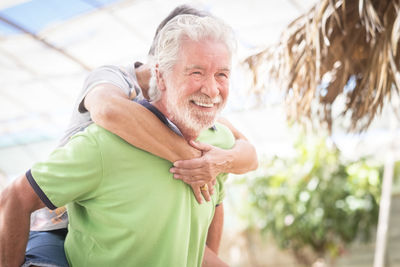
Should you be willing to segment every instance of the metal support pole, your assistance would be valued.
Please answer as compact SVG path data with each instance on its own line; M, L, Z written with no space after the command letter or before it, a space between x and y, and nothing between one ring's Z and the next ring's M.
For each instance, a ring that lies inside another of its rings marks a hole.
M384 166L384 173L383 180L381 197L379 213L379 217L377 233L376 240L376 244L374 262L374 267L383 267L387 266L385 262L386 256L387 243L389 226L391 199L392 188L394 171L394 156L393 149L391 148Z

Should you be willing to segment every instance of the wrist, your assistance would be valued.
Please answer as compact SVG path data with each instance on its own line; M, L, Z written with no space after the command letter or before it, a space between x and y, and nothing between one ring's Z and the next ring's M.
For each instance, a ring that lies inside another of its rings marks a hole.
M199 150L191 146L186 143L186 144L183 150L182 151L181 155L181 159L187 160L189 159L200 158L202 155L202 151Z
M232 154L227 151L226 152L223 159L224 160L219 163L217 163L219 172L219 174L222 173L231 173L233 169L234 165L235 158Z

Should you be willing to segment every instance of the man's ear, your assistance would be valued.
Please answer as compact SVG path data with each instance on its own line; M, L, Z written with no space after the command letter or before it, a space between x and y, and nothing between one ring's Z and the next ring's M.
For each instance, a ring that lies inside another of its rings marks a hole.
M166 87L164 79L162 73L160 72L158 64L157 64L155 68L156 76L157 86L160 91L162 91L166 90Z

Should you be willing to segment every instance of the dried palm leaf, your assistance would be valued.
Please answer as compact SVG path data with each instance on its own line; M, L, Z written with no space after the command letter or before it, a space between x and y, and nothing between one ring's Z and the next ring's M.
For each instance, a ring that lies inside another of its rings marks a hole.
M245 62L252 71L254 87L259 91L262 86L262 77L268 73L279 82L280 86L285 89L288 114L289 118L301 121L312 121L315 117L320 124L326 125L330 130L334 119L332 116L332 106L339 95L344 96L345 100L344 108L340 116L352 118L349 130L360 131L367 129L375 116L381 112L383 106L392 95L400 90L400 45L400 0L321 0L305 14L290 23L282 35L279 43L247 58Z

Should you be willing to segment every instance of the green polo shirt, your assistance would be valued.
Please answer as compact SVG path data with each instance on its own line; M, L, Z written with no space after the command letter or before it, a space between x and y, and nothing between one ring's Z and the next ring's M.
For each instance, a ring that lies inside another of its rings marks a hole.
M169 170L172 164L168 161L132 146L119 137L96 125L91 125L83 132L72 137L68 144L54 151L46 161L35 164L32 168L28 178L32 184L36 184L36 190L47 205L52 208L67 205L69 217L68 234L64 246L70 266L157 266L162 267L201 266L208 229L214 214L215 206L220 203L224 194L223 183L226 175L220 175L217 180L214 194L211 201L198 204L189 186L181 181L174 179ZM201 133L197 140L226 149L232 148L234 142L234 136L224 125L216 124L217 131L207 130Z

